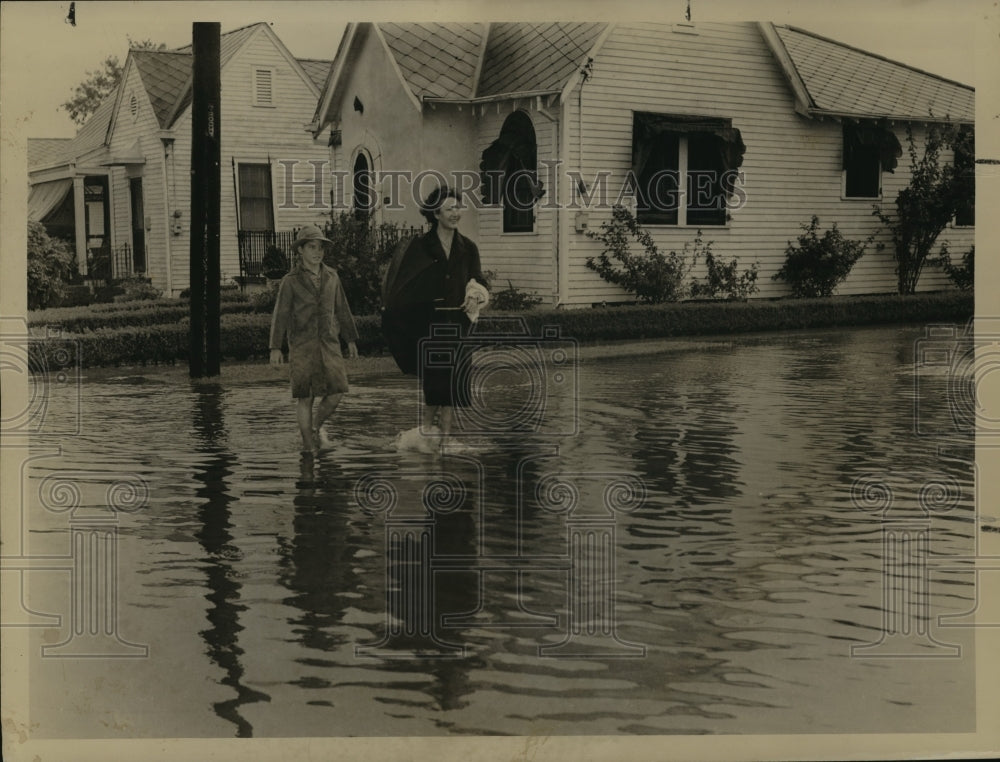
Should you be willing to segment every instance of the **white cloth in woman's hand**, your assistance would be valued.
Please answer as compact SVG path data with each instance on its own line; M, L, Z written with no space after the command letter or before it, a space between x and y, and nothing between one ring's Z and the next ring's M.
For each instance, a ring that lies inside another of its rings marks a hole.
M470 279L466 287L465 298L462 308L473 323L477 321L480 311L489 303L489 291L474 279Z

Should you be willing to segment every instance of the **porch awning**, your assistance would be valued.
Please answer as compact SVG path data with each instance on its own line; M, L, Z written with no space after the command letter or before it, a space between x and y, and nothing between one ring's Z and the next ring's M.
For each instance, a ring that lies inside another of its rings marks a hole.
M60 206L73 187L73 179L60 179L31 185L27 205L28 216L30 220L41 222L54 210Z

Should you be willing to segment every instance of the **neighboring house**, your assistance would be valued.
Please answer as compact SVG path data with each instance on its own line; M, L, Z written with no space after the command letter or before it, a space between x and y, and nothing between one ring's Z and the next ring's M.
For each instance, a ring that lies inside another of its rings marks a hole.
M332 168L354 178L344 184L343 203L384 222L419 223L409 186L391 179L372 189L369 172L403 172L465 172L458 182L468 188L482 177L479 193L489 204L467 214L462 228L478 241L485 268L554 304L570 306L628 299L584 264L601 248L584 234L601 226L632 175L639 179L638 216L663 250L679 249L701 230L718 257L760 264L759 297L787 295L787 286L770 278L784 263L785 250L815 213L825 230L835 223L846 237L864 239L878 227L872 204L890 203L909 180L906 126L921 140L928 123L945 118L972 127L975 95L971 88L798 29L764 23L708 24L494 23L490 24L362 23L347 26L317 107L311 130L317 135L328 128ZM838 293L893 292L897 288L891 251L870 247ZM644 184L665 171L668 181L658 189L669 196L669 177L703 187L702 199L691 193L671 210L641 209ZM975 239L970 210L941 236L955 253L968 249ZM949 286L939 268L927 268L919 284L922 291ZM532 209L504 199L539 199ZM739 208L720 208L727 195ZM729 170L727 187L715 179Z
M142 274L167 294L176 295L189 286L192 57L190 45L174 51L130 50L119 86L69 142L29 140L29 217L44 222L51 232L73 241L80 267L92 281ZM257 23L221 35L221 167L220 254L223 279L259 275L260 261L268 244L285 242L280 233L321 221L327 210L317 209L310 189L293 189L295 204L285 203L286 169L282 162L326 162L327 144L314 139L306 129L331 62L295 59L266 23Z

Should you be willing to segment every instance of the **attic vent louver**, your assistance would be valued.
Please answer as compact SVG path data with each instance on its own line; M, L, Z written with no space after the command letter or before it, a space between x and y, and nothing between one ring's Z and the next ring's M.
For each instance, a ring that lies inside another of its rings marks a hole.
M129 107L130 113L133 119L137 118L138 110L138 102L136 97L133 92L130 96Z
M254 105L261 106L269 106L273 105L273 69L259 68L254 70Z

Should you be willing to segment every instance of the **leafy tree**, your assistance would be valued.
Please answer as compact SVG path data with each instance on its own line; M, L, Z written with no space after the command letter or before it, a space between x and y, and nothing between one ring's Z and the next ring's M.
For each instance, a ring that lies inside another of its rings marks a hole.
M75 88L72 97L61 105L67 111L74 123L82 126L119 84L123 73L123 66L117 56L110 55L101 64L99 68L87 72L86 79ZM130 49L159 51L166 48L164 43L157 44L147 39L136 43L129 36L128 40Z
M969 159L974 155L973 133L950 123L929 126L924 146L923 156L919 155L912 128L907 126L908 151L911 159L911 181L897 196L894 210L886 211L876 205L873 213L890 231L896 268L898 290L899 294L912 294L939 235L956 215L970 204L974 193L974 170ZM941 160L942 151L953 150L957 161L945 165Z

